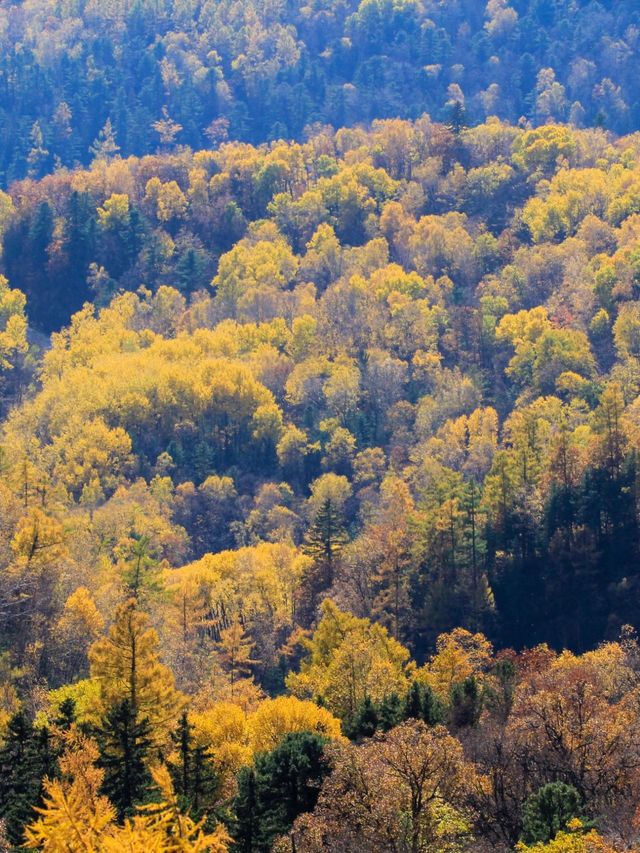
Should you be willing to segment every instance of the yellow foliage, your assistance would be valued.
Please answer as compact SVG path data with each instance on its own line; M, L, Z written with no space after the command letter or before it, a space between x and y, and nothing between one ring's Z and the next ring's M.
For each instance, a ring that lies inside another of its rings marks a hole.
M60 760L62 780L45 780L44 806L36 809L39 816L25 831L26 842L30 848L56 853L227 853L229 837L220 825L213 833L205 833L202 823L197 823L181 812L166 766L152 769L153 779L163 798L160 802L141 807L136 815L126 820L122 827L115 823L116 815L108 799L98 793L105 773L94 765L99 756L95 742L73 733L69 747Z
M99 756L96 743L82 736L78 736L60 760L60 768L64 776L59 780L45 780L44 806L36 809L39 816L25 831L26 842L29 847L54 853L98 853L101 849L101 841L105 834L115 823L116 814L108 799L99 793L105 773L95 766Z
M100 705L104 711L128 698L131 708L150 723L152 735L160 741L168 735L185 704L185 699L174 687L174 678L169 668L160 663L158 653L159 642L155 630L149 626L148 617L139 610L135 599L131 599L116 608L115 618L107 636L96 641L89 651L92 679L98 682L100 689Z
M409 652L381 626L341 611L332 601L326 600L322 606L322 617L312 639L306 642L308 657L301 663L300 673L291 673L287 678L287 686L297 697L321 697L329 710L343 719L352 714L367 695L376 702L392 692L402 695L407 689L412 668L408 664Z
M489 666L492 654L492 646L483 634L474 634L462 628L458 628L447 634L440 635L436 642L436 653L425 667L419 671L419 678L432 687L443 700L448 701L451 694L451 688L469 677L481 675Z
M579 819L573 819L569 824L566 832L559 832L554 839L545 844L539 843L529 846L521 842L516 847L517 853L619 853L594 830L585 833L581 831L582 825Z
M189 721L193 728L194 743L198 746L206 748L210 756L214 759L216 767L221 776L223 789L228 793L232 793L235 785L235 776L239 769L251 762L253 754L247 716L237 704L221 702L215 704L203 712L189 714Z
M284 696L273 699L267 699L260 704L255 712L247 720L253 750L257 752L271 750L277 746L285 735L292 732L312 731L332 739L341 739L341 723L327 710L318 706L313 702L301 700L292 696Z

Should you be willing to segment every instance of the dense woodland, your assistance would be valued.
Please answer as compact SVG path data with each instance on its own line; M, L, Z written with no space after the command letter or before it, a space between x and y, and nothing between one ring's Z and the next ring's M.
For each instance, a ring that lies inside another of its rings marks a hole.
M630 0L487 0L310 0L306 4L277 0L6 0L0 6L0 184L29 174L37 178L56 165L87 164L104 143L126 155L141 155L179 143L199 149L229 137L255 143L283 137L301 137L308 125L329 123L336 127L387 117L415 118L425 112L444 120L454 105L463 106L474 123L494 114L516 123L522 116L537 122L570 120L578 126L603 126L622 134L640 126L640 100L637 89L637 62L640 39L640 9Z
M268 3L26 1L0 7L0 393L0 850L101 853L639 853L640 845L640 468L640 136L636 88L638 13L631 2L457 2Z

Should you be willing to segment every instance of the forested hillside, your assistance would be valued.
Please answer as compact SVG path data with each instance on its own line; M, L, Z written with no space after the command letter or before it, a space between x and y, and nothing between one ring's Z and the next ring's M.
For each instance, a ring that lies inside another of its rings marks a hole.
M621 133L640 128L640 102L636 84L640 23L640 9L630 0L425 0L309 0L308 4L272 0L8 0L0 5L0 186L28 174L38 178L57 165L87 164L101 150L140 155L185 144L198 149L230 138L256 142L303 135L306 127L318 123L339 127L386 117L416 118L425 111L442 121L463 107L472 123L493 115L516 122L523 116L537 123L570 120L579 126L603 126Z
M640 395L640 145L637 73L640 14L634 2L373 0L307 3L211 0L25 0L0 6L0 852L94 853L640 853Z
M638 792L640 652L634 631L639 590L640 307L640 138L556 125L521 129L495 119L472 128L441 125L424 116L414 123L394 119L334 133L321 128L304 143L223 143L217 150L177 151L126 159L102 153L90 167L17 182L2 196L1 346L3 405L0 553L1 702L6 744L0 750L0 808L9 840L57 851L52 838L95 835L95 851L123 850L126 838L164 837L184 820L185 850L292 851L420 851L541 850L633 850ZM27 318L52 339L28 332Z

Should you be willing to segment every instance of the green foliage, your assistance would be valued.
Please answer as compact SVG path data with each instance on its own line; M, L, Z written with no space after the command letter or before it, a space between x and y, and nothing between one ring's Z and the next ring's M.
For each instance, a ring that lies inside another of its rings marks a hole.
M523 832L523 841L528 844L545 843L553 839L557 833L566 828L570 821L575 818L581 818L582 804L580 796L574 787L561 782L553 782L542 787L528 798L524 804L522 812Z
M136 805L146 802L151 789L151 776L147 766L151 745L150 732L151 726L146 718L141 718L132 707L129 700L125 699L108 710L95 733L100 752L100 766L105 770L103 790L116 809L120 819L132 814Z
M272 752L260 754L256 757L255 768L246 768L238 776L238 793L234 806L236 825L234 829L235 847L243 853L268 853L275 838L287 832L298 815L313 810L318 796L320 783L330 770L324 754L325 738L310 732L287 734L281 744Z
M50 733L47 728L35 728L24 712L20 711L9 720L4 743L0 750L0 817L5 821L7 837L11 843L17 846L23 841L23 827L33 815L33 808L41 804L43 792L43 781L46 776L53 776L56 771L56 753L51 742Z

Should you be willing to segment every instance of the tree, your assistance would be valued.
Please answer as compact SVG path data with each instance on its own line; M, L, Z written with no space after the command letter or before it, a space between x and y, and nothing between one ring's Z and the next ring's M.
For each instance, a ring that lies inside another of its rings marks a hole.
M48 158L50 152L45 146L44 138L40 122L36 120L32 126L29 138L31 145L27 156L27 160L29 167L29 176L33 178L41 177L44 165Z
M320 699L325 706L343 720L351 720L366 696L377 702L390 693L404 694L408 686L407 669L408 651L381 626L341 611L332 601L326 600L321 607L321 619L311 639L305 642L307 656L302 660L299 673L289 673L286 684L296 696Z
M57 652L52 661L52 667L62 683L72 680L80 675L84 676L88 668L87 656L89 647L100 635L104 627L104 621L87 587L78 587L66 600L62 613L54 627L52 641Z
M239 849L246 853L269 853L275 838L286 833L300 814L312 811L316 803L321 783L330 770L324 756L325 738L315 733L307 732L297 732L286 735L278 747L270 752L258 754L255 760L255 770L245 770L238 777L237 823L234 833Z
M9 721L3 745L0 749L0 817L5 821L5 830L10 841L16 845L22 843L24 827L33 813L33 808L41 804L44 777L54 772L56 758L48 728L36 729L23 711L19 711Z
M343 509L351 491L348 481L343 475L327 474L317 479L311 486L312 495L309 500L312 522L305 538L304 551L313 559L313 565L303 579L299 593L300 604L298 610L298 617L301 624L308 625L312 622L319 599L323 592L329 589L334 579L335 565L339 554L347 540L347 535L343 521Z
M364 700L357 709L352 721L350 721L347 730L351 739L356 741L373 736L377 730L380 722L378 709L369 696L365 696Z
M151 778L147 765L152 744L150 724L148 718L141 718L132 705L130 699L127 698L109 709L95 732L100 752L99 765L105 770L102 788L113 804L121 820L132 813L136 805L145 801L149 793Z
M442 727L428 729L422 721L411 721L395 728L384 736L365 741L363 745L341 747L333 757L334 770L324 784L314 814L296 821L293 832L296 847L315 852L314 838L331 838L336 848L351 853L370 849L388 853L400 849L415 853L444 850L450 844L463 843L470 830L464 816L465 797L475 778L475 768L464 759L461 745Z
M341 722L325 708L321 707L310 701L303 701L293 696L280 696L270 699L265 699L249 717L248 723L253 749L257 752L263 752L275 749L288 734L307 731L314 732L329 740L341 740Z
M166 106L162 106L162 118L154 122L152 126L154 130L159 136L161 145L165 150L172 147L176 137L183 129L182 125L172 119L169 114Z
M556 782L545 785L529 797L523 806L523 839L526 844L545 843L555 838L558 832L565 829L571 820L579 817L582 810L582 803L579 795L575 788L562 782Z
M126 714L134 721L147 720L150 727L150 736L153 741L161 741L167 737L184 705L184 698L174 687L174 680L171 671L158 660L158 637L154 629L150 627L148 618L139 609L136 599L132 598L117 607L114 620L107 636L96 641L89 650L91 677L98 682L100 694L100 712L108 714L118 707L125 717L122 702L127 702Z
M116 134L109 117L103 127L89 149L95 160L103 160L107 162L116 156L120 150L116 140Z
M230 626L221 630L220 639L217 645L222 664L230 679L230 697L232 702L237 694L238 681L248 676L252 668L258 661L251 658L253 649L255 644L246 637L245 630L237 616Z
M179 724L172 736L176 751L167 763L174 789L182 811L197 821L203 818L208 818L217 803L220 793L220 778L211 756L204 746L194 743L194 727L189 721L187 713L183 712Z
M98 751L94 741L75 733L61 759L62 780L46 780L44 806L38 809L39 817L27 828L26 839L30 848L57 853L120 853L125 850L137 853L154 850L170 853L227 853L229 837L220 825L211 833L205 832L201 823L197 824L188 816L182 813L167 770L161 766L153 771L153 780L160 796L160 801L140 808L134 816L126 820L122 826L115 823L116 814L108 799L100 793L104 773L96 765Z
M48 779L45 783L45 793L43 805L38 811L39 817L26 829L26 841L31 848L58 853L64 850L74 853L97 852L104 832L115 821L115 811L101 791L104 776L103 771L97 768L98 750L96 744L90 739L83 736L77 736L60 760L61 779Z

